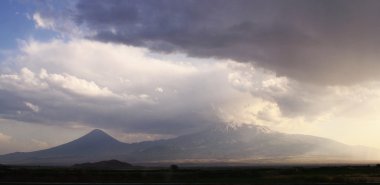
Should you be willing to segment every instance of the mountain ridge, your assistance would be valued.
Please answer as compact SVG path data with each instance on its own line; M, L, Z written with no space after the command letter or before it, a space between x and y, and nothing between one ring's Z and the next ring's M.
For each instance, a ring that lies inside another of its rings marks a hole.
M66 164L71 165L77 163L91 162L114 159L124 161L142 163L169 161L195 161L199 160L222 161L236 161L244 159L266 159L286 157L296 157L321 156L321 159L333 156L350 159L356 157L363 158L370 152L363 149L343 144L327 138L298 134L288 134L275 131L263 126L243 124L230 126L222 124L205 130L169 139L132 143L124 143L117 140L103 131L96 129L81 137L70 142L47 149L31 152L13 153L0 156L0 163L9 164L42 164L46 165L57 164Z
M90 163L85 163L75 164L72 166L73 168L88 169L114 169L112 170L119 169L129 169L138 168L131 164L124 162L116 160L109 160L105 161L101 161Z

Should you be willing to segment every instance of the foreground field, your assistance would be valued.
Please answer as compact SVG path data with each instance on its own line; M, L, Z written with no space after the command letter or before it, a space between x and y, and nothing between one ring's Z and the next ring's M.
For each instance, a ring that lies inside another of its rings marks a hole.
M50 167L2 167L0 171L0 184L21 184L26 183L30 184L43 183L67 184L88 183L140 183L187 184L276 184L295 184L346 183L354 183L358 184L367 183L380 183L380 167L377 165L367 166L311 167L216 167L212 168L210 167L174 168L147 168L123 170L82 169L58 167L54 168Z

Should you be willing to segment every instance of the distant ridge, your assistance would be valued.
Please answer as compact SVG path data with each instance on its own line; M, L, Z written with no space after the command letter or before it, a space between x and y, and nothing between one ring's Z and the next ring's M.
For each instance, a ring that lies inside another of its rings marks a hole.
M21 152L8 154L0 156L0 163L9 164L65 165L71 165L81 163L92 163L98 161L116 160L123 161L128 161L134 163L248 163L269 163L275 161L282 163L291 162L302 159L302 162L318 162L345 161L366 159L380 152L372 148L349 146L326 138L297 134L289 134L273 131L269 128L256 125L242 124L230 126L225 124L221 124L202 131L173 138L164 140L149 141L129 144L121 142L110 136L102 130L96 129L85 135L71 142L48 149L32 152Z
M109 160L107 161L103 161L91 163L85 163L77 164L73 165L74 168L78 168L95 169L126 169L137 168L132 165L128 163L123 162L116 160Z

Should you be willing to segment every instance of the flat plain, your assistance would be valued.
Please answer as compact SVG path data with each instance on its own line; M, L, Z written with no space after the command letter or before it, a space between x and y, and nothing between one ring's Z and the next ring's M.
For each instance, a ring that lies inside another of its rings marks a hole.
M55 185L64 184L211 184L309 184L375 184L380 183L380 165L348 165L346 166L302 166L252 167L181 167L177 168L163 167L143 167L139 169L114 170L110 169L81 169L70 167L52 167L30 166L4 166L0 171L0 184L57 184Z

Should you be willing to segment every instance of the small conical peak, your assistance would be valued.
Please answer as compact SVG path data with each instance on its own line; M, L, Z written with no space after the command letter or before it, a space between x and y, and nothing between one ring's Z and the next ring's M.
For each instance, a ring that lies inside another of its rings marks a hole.
M115 139L111 136L102 130L100 129L95 129L93 130L87 134L80 138L79 139L96 140L117 140Z
M105 135L109 135L107 133L100 129L93 129L92 131L87 134L92 134L90 135L94 134L98 134L96 135L100 134Z

